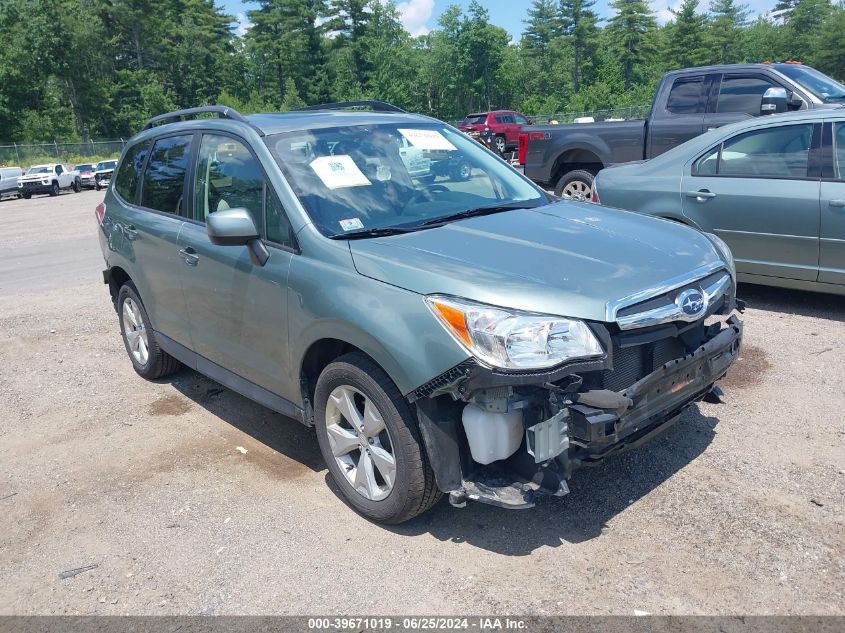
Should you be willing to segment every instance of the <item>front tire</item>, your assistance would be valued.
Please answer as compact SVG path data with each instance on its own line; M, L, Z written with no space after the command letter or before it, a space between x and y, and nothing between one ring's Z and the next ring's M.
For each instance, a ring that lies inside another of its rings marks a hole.
M32 194L28 192L24 193L20 195L25 199L29 200L30 199Z
M79 193L82 189L81 182L79 179L75 179L73 183L72 190L73 188L74 193Z
M361 514L374 521L395 524L409 520L432 507L441 498L419 432L416 418L410 406L384 371L369 358L359 353L350 353L339 358L324 369L318 380L315 393L315 421L318 444L330 473L348 504Z
M566 173L559 179L555 189L555 195L581 201L589 201L591 197L593 184L595 177L591 172L584 170L573 170Z
M51 186L51 188L49 194L51 197L55 197L59 195L60 193L60 189L58 184L59 183L54 181Z
M155 338L155 334L143 305L134 284L128 282L120 288L117 300L117 308L121 332L127 352L135 370L142 377L152 380L162 378L175 372L181 367L181 363L167 353L160 349Z

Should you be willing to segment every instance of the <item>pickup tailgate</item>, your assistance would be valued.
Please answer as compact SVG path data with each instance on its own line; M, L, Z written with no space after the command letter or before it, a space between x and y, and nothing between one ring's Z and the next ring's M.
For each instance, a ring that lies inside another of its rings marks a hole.
M527 145L525 153L525 175L538 183L551 184L560 176L558 166L564 163L569 164L600 163L604 165L644 159L646 122L643 118L638 120L558 125L526 126L522 127L522 134L527 135Z

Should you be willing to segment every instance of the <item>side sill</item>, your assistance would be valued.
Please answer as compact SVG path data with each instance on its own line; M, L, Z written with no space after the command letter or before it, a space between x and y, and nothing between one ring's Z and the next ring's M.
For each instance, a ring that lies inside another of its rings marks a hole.
M156 331L155 336L160 347L185 365L218 382L230 389L268 408L281 414L294 419L308 426L304 410L292 402L197 354L179 343Z

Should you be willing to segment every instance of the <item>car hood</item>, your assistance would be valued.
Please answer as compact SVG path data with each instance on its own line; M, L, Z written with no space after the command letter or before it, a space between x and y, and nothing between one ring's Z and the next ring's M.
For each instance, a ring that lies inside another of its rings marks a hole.
M39 180L51 178L55 174L48 172L47 173L31 174L26 174L18 177L19 180Z
M711 242L696 230L664 220L586 203L564 201L537 208L511 211L453 222L441 227L405 234L349 242L354 264L360 274L421 294L441 293L514 309L604 321L608 303L652 288L721 259Z

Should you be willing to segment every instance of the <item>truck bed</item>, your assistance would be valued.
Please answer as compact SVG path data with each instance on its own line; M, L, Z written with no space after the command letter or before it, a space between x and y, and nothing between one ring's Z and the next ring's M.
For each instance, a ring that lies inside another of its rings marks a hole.
M597 155L603 165L644 159L646 119L631 120L588 123L577 123L561 125L545 125L525 126L521 129L523 134L528 134L529 141L525 159L525 175L535 181L551 185L558 175L555 170L562 157L569 163L594 163Z

